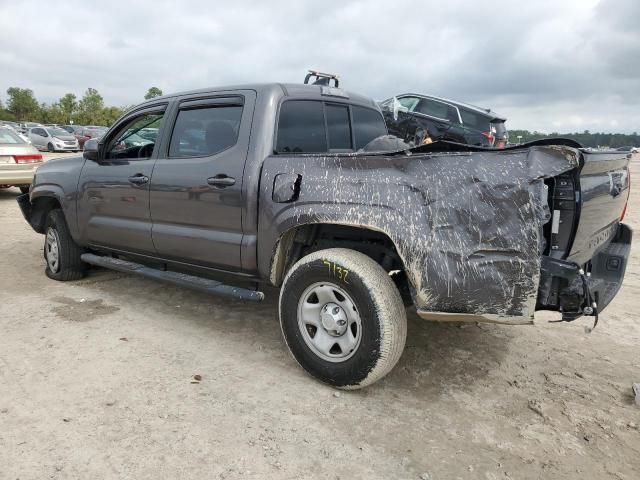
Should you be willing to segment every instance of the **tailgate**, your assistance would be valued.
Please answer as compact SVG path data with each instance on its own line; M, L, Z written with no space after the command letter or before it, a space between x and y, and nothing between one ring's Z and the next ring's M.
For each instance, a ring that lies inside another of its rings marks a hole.
M620 152L596 152L581 149L581 167L548 180L549 193L549 205L553 219L546 225L546 237L549 243L547 255L542 258L541 278L537 308L563 311L563 319L572 320L584 314L592 315L606 307L616 294L622 283L630 250L632 233L629 227L620 223L629 196L630 186L629 168L630 155Z
M628 168L630 156L627 152L610 152L606 153L583 151L584 162L579 174L577 189L578 220L574 238L567 259L579 264L583 264L589 261L595 253L605 247L614 236L628 198L630 181Z

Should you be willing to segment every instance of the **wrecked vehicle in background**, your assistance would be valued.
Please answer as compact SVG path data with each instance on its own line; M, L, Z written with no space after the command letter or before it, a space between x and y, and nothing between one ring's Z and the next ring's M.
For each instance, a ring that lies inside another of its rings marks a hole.
M492 111L464 103L432 96L417 94L402 94L384 101L380 104L390 134L396 136L413 145L426 144L441 140L449 141L468 145L500 148L504 148L508 142L508 134L505 123L507 119Z
M405 305L414 304L419 315L425 319L530 324L536 310L560 311L564 320L597 315L613 299L623 279L631 241L631 230L621 222L629 193L628 154L588 152L569 140L543 141L501 150L442 142L396 151L375 151L380 138L388 138L381 111L373 100L326 85L263 84L201 90L151 99L125 113L99 141L88 140L83 157L54 160L38 169L30 194L17 198L25 217L34 230L45 235L46 276L61 281L80 279L91 264L241 299L263 300L262 286L280 287L279 321L290 352L307 372L324 382L342 388L361 388L385 376L400 358L407 334ZM124 137L157 124L158 135L150 144L122 146Z

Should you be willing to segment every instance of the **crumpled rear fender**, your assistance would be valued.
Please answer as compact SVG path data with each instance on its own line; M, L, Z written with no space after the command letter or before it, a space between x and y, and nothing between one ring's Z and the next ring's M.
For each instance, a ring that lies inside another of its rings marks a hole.
M261 180L259 230L260 234L259 267L261 272L268 271L272 249L281 235L295 226L311 223L336 223L381 231L391 239L404 264L416 306L420 312L440 312L482 316L486 319L506 323L525 323L533 320L540 275L541 256L545 247L542 226L550 220L545 180L579 166L579 150L566 146L534 146L522 149L416 153L412 155L378 155L269 157L265 162ZM300 175L297 195L288 202L273 201L275 178L278 174Z

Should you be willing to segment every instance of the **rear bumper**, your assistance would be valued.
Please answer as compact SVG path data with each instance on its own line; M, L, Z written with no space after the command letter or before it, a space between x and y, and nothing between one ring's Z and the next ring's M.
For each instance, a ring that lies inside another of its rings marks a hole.
M632 231L630 227L624 224L618 224L617 230L611 241L594 255L592 259L583 265L543 256L542 263L540 285L536 310L553 310L562 312L563 320L570 321L585 315L595 315L601 312L613 299L622 285L630 252L632 236Z
M10 168L12 169L4 168L0 168L0 185L31 185L35 171L42 164L40 163L23 167L22 165L18 165L22 168Z
M594 257L591 262L591 275L589 278L589 285L591 292L595 297L598 305L598 310L601 311L611 302L618 292L622 284L626 270L627 262L630 255L632 236L632 229L628 226L624 224L620 224L613 240L608 246Z

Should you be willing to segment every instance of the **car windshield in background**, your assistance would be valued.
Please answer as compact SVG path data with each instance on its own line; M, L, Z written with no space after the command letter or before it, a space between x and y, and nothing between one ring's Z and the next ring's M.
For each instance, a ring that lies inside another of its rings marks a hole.
M62 136L67 136L71 135L65 130L61 128L47 128L47 130L51 136L57 137Z
M21 139L16 133L8 128L0 128L0 144L25 144L26 142Z
M102 129L87 129L87 132L91 134L93 138L99 137L105 134L107 130L106 128Z

